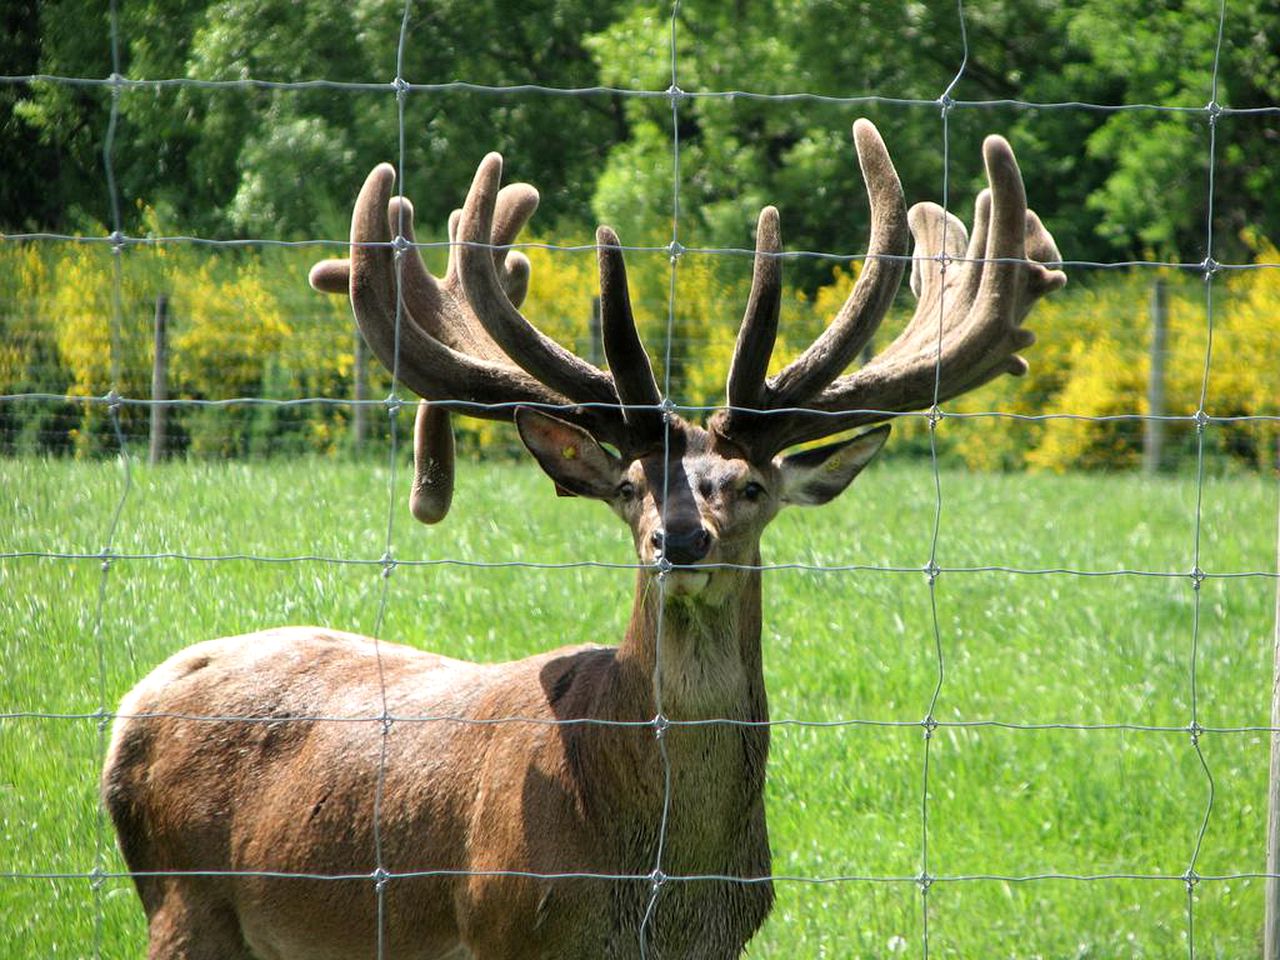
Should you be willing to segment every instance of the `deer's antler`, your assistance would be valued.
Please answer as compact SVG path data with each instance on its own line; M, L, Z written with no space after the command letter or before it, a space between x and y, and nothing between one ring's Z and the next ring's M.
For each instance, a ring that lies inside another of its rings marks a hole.
M1035 340L1020 324L1038 298L1064 284L1066 275L1043 264L1061 260L1053 239L1027 204L1013 150L1002 137L988 136L983 148L990 188L977 197L972 238L958 219L931 202L905 210L902 188L883 141L870 121L858 120L852 131L871 206L871 233L865 265L851 293L826 330L778 375L766 376L776 336L782 287L778 211L768 206L760 214L751 291L728 376L726 408L715 413L709 426L717 438L755 459L767 459L789 446L944 402L1007 372L1019 376L1027 367L1017 353ZM415 429L414 515L428 523L440 520L448 509L454 473L450 412L510 421L518 404L555 407L561 416L632 457L661 441L662 397L634 324L619 239L608 226L597 229L603 337L608 373L581 359L538 330L519 310L530 278L526 256L507 248L537 207L538 193L523 183L499 189L503 159L494 152L481 161L464 204L449 218L450 258L443 280L429 274L413 246L413 205L391 195L395 171L384 163L371 172L355 202L349 259L321 261L310 272L317 290L349 294L360 329L380 361L422 399ZM908 231L916 240L910 284L919 304L906 329L882 352L854 374L842 373L870 340L895 297L905 269Z
M826 331L776 377L765 379L776 327L781 278L776 210L765 208L760 217L752 292L740 331L728 383L729 408L717 413L710 426L716 434L757 457L767 457L787 447L952 399L1004 373L1023 374L1027 365L1015 352L1033 344L1035 335L1019 326L1037 299L1065 283L1065 275L1042 264L1061 260L1055 243L1036 215L1028 210L1020 173L1010 145L1000 136L988 136L983 148L990 188L978 195L972 239L959 219L932 203L917 204L905 214L900 182L874 125L859 119L852 130L871 205L871 235L866 264L853 291ZM907 327L887 348L854 374L840 375L873 334L894 297L902 276L908 227L916 241L910 286L919 303Z
M372 170L356 200L352 221L350 258L323 260L311 269L310 285L323 292L349 294L360 331L382 364L422 398L415 425L415 475L411 509L418 519L431 523L442 519L450 505L454 473L451 411L487 419L510 420L518 403L558 408L556 414L629 453L652 444L661 428L660 394L636 330L628 296L624 263L616 236L606 227L598 232L604 347L613 376L578 358L535 328L519 311L529 280L529 261L521 252L506 250L537 207L538 193L525 183L499 188L503 159L494 152L481 162L462 210L455 210L449 221L450 257L443 279L429 274L414 245L413 208L407 198L391 196L395 169L384 163Z

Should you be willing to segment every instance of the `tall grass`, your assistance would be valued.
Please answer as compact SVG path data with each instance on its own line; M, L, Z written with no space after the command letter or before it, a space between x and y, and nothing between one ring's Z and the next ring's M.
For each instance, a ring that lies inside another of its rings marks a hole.
M936 582L938 638L925 576L936 510L932 474L919 465L879 463L832 507L784 513L765 536L766 561L822 566L852 564L909 568L906 572L779 570L766 574L765 670L774 720L866 720L834 727L781 725L775 728L767 793L776 874L778 906L751 949L755 957L918 957L925 914L915 876L923 869L924 715L940 677L937 720L1171 726L1172 732L941 726L929 745L928 870L941 879L927 892L930 955L965 957L1181 957L1187 955L1187 887L1181 880L1006 879L1048 874L1179 875L1188 869L1211 793L1190 739L1194 650L1198 722L1208 728L1268 723L1274 578L1213 575L1275 570L1275 486L1253 476L1209 477L1203 496L1200 566L1211 575L1196 592L1189 577L945 571ZM170 653L200 639L287 623L314 623L369 632L458 657L503 660L566 643L610 642L621 634L630 598L630 570L401 565L385 580L379 566L314 559L115 559L104 581L99 561L13 557L0 561L0 713L95 714ZM305 460L131 466L131 485L112 545L114 552L215 557L309 557L378 560L386 546L388 505L394 506L393 546L398 560L632 561L624 532L597 503L555 499L549 483L530 466L463 465L455 510L440 528L416 527L403 507L408 475L401 468L392 491L387 467ZM97 720L29 716L0 719L0 954L12 958L143 956L144 918L128 881L14 877L124 869L95 800L104 737ZM1190 477L976 475L943 471L939 565L1185 573L1192 568L1197 496ZM0 551L98 553L126 478L118 462L0 461ZM1196 869L1203 876L1263 871L1268 742L1264 733L1205 733L1200 742L1213 782L1213 806ZM1256 956L1262 921L1262 880L1203 880L1192 891L1198 953L1218 957ZM842 876L902 879L807 882Z

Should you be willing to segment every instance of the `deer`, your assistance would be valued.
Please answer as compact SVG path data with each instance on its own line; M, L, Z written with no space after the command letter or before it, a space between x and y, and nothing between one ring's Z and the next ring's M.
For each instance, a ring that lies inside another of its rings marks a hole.
M632 315L621 241L608 226L596 230L605 370L583 360L544 334L522 314L530 261L512 244L539 202L532 186L502 183L503 158L490 153L479 165L463 206L449 217L450 260L442 278L429 273L417 251L410 200L393 194L395 169L382 163L369 174L354 203L348 256L319 262L309 276L317 291L348 294L358 326L373 352L419 400L414 435L413 516L432 524L449 512L456 469L452 416L512 421L522 442L561 493L601 501L630 529L637 563L632 613L620 643L555 649L509 663L475 663L322 627L286 627L198 643L171 656L125 696L116 714L100 790L148 919L150 960L323 960L373 955L418 960L738 958L774 902L763 790L769 745L769 715L762 663L761 533L783 507L833 501L883 448L893 417L928 409L1027 366L1020 354L1035 338L1022 324L1037 300L1066 282L1056 244L1028 202L1012 147L996 134L982 145L989 186L976 196L972 231L936 203L905 207L902 187L881 135L868 120L857 120L852 134L871 209L866 262L845 303L820 336L774 376L767 376L782 303L782 248L777 208L759 213L750 291L727 377L726 403L699 425L682 418L661 392ZM899 336L858 370L846 374L890 308L908 264L917 307Z

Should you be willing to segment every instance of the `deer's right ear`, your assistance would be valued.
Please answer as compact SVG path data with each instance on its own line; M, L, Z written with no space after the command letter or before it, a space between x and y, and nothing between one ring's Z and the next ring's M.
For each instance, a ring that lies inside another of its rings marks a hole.
M804 451L776 460L783 479L783 502L804 505L819 505L827 503L843 491L881 449L890 432L889 425L884 425L847 440Z
M547 475L560 487L572 494L598 499L607 499L613 496L622 475L622 461L606 450L585 429L532 408L520 407L515 410L514 419L522 440Z

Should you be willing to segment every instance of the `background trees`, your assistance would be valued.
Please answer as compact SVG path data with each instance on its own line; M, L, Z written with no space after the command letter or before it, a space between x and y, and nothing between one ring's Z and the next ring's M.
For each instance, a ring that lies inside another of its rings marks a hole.
M950 0L897 5L861 0L685 1L678 10L674 72L670 4L653 0L424 0L411 5L401 52L402 0L119 0L119 71L136 84L118 90L119 120L108 143L111 90L100 84L23 79L38 74L100 81L114 70L108 9L90 0L15 0L5 8L0 50L0 230L108 233L113 217L102 157L109 146L125 233L235 240L342 239L353 188L376 161L402 159L405 192L417 203L420 238L437 239L484 152L502 150L510 177L534 182L543 194L535 238L563 245L590 244L595 222L611 222L627 243L661 248L674 234L687 248L677 312L669 318L666 256L632 257L638 309L656 344L670 323L677 340L674 387L691 403L714 402L749 265L746 257L701 255L699 248L747 248L760 205L777 204L788 249L837 255L787 260L794 340L819 327L855 264L866 243L865 202L848 135L853 118L868 115L882 127L911 200L944 200L965 218L983 181L978 144L995 129L1014 141L1035 208L1044 214L1069 261L1156 259L1198 264L1209 251L1209 157L1214 156L1212 256L1230 264L1273 258L1280 231L1280 166L1274 162L1280 120L1280 7L1257 0L1231 4L1219 46L1219 0L982 0L966 3L962 25ZM1129 349L1120 362L1134 369L1145 347L1141 284L1077 267L1067 297L1096 296L1064 308L1052 370L1005 398L1027 413L1063 397L1105 397L1119 408L1138 411L1142 400L1119 378L1106 379L1102 332ZM37 303L92 314L83 258L45 249L39 291L25 266L0 279L4 331L57 326ZM539 260L533 296L542 323L564 338L586 329L591 265L567 254ZM298 287L303 255L266 264L264 286L295 331L341 320ZM14 360L6 384L93 391L74 360L48 342ZM217 267L174 256L214 286L260 271L253 247L216 250ZM1241 274L1221 309L1247 304L1253 338L1267 337L1269 287ZM233 396L294 381L261 356L257 367L237 365ZM326 352L335 358L328 383L342 385L351 370L345 345L302 348L307 364ZM1039 442L1028 434L1009 446L987 445L1001 463L1019 463ZM413 89L399 101L391 89L398 64ZM1095 385L1067 388L1076 362ZM1080 323L1081 308L1125 329ZM207 373L187 391L204 396L215 387ZM1211 101L1233 110L1212 120L1204 107ZM1062 449L1093 449L1098 438L1080 438ZM215 300L195 282L190 302ZM1189 332L1183 349L1203 351Z
M846 145L850 118L864 112L886 126L909 194L936 193L943 172L938 95L994 105L951 112L955 195L965 197L981 175L968 161L983 134L996 126L1014 137L1038 206L1054 212L1056 233L1074 259L1105 261L1153 254L1196 261L1203 255L1208 125L1203 113L1002 108L1000 101L1204 107L1213 96L1218 0L1152 3L1142 0L990 0L966 5L967 62L954 4L886 5L863 0L757 0L681 5L678 26L677 83L689 94L675 115L688 176L681 186L690 235L706 245L740 246L761 202L777 202L796 247L840 251L858 231L860 185ZM338 213L328 207L368 165L397 151L399 112L384 86L395 78L402 0L140 0L120 4L120 71L130 79L295 82L318 80L371 83L368 93L247 86L131 88L122 93L113 154L128 217L151 205L199 235L276 238L317 236ZM670 233L672 113L670 101L604 92L572 98L522 90L500 95L452 88L415 92L405 99L405 167L430 184L418 191L423 223L439 223L478 157L491 148L508 153L514 173L544 190L544 219L577 231L606 216L633 236ZM672 83L668 3L613 0L533 0L514 9L504 0L434 0L412 6L401 74L412 83L664 90ZM61 230L109 218L100 167L110 93L101 87L35 82L0 86L8 176L0 196L0 225ZM113 70L107 12L86 0L20 1L7 9L3 73L103 78ZM1223 244L1235 245L1242 227L1280 236L1275 146L1280 120L1273 114L1224 116L1218 123L1216 218ZM1233 4L1226 18L1215 101L1232 109L1274 106L1280 99L1280 11L1273 4ZM923 104L832 103L804 96L790 103L696 95L726 91L919 100Z

